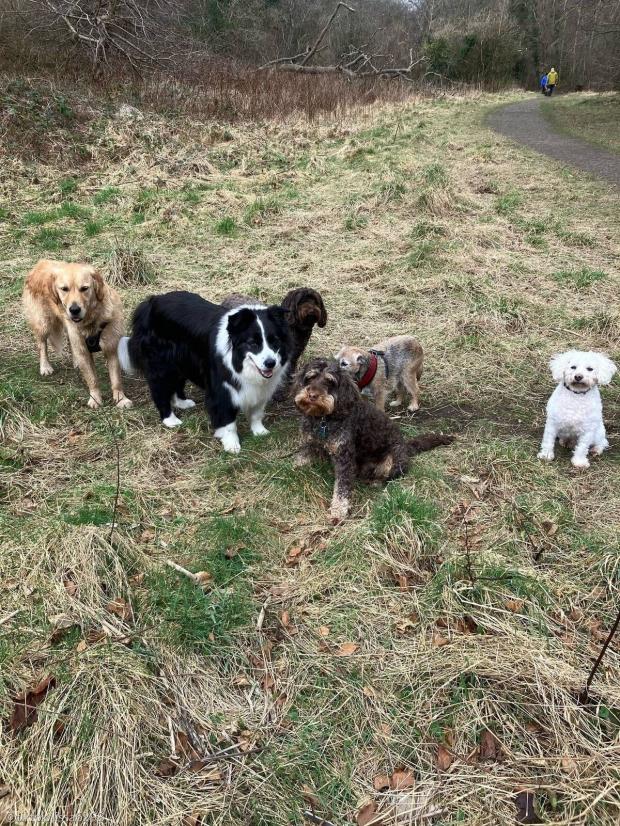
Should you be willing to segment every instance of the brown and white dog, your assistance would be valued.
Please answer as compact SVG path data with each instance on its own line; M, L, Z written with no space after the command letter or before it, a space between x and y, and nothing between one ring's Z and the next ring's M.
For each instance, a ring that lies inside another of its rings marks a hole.
M388 393L395 393L396 397L390 402L390 406L400 406L406 393L412 397L407 410L412 413L419 409L419 380L423 371L423 349L417 340L410 336L403 335L387 338L369 350L351 346L343 346L335 357L341 367L351 375L365 395L369 395L380 410L384 410Z
M120 408L130 407L132 403L124 394L117 350L124 326L121 301L117 292L107 285L96 268L87 263L71 263L41 259L26 278L23 296L24 313L33 333L39 350L41 376L50 376L53 372L48 353L48 341L58 351L62 350L65 333L69 341L75 366L78 367L89 390L88 407L95 408L103 404L92 353L102 351L107 362L114 403Z

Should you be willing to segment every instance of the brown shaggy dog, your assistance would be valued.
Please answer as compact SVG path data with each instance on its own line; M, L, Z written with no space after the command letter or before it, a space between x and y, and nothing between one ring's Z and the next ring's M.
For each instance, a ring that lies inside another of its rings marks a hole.
M327 324L327 314L321 294L317 291L307 287L293 289L288 292L281 302L281 306L289 311L287 319L290 333L292 346L290 364L291 373L295 371L299 359L303 353L311 336L313 328L315 324L322 328ZM249 297L237 294L227 296L220 304L230 310L244 304L250 305L260 303Z
M451 444L453 436L427 434L411 440L406 440L397 425L382 411L361 397L359 390L348 372L341 369L336 361L318 358L311 361L298 372L295 389L295 404L303 415L301 427L303 442L296 460L297 465L308 464L315 455L332 460L335 473L335 484L330 511L333 520L338 521L346 517L349 511L353 483L356 477L369 481L388 481L407 473L411 456L437 446Z
M41 376L47 376L53 373L48 354L48 340L58 352L63 348L64 333L68 337L75 366L79 368L89 391L88 405L93 409L102 404L92 353L102 350L107 363L114 401L119 408L130 407L132 403L124 394L117 352L118 343L123 333L123 318L121 300L117 293L106 284L96 268L88 264L46 260L40 260L26 279L23 295L23 304L26 318L34 334L39 351Z

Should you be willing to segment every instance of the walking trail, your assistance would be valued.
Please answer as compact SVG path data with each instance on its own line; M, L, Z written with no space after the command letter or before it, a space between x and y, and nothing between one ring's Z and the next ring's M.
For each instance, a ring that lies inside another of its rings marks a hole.
M496 131L539 152L565 164L573 166L599 177L620 189L620 157L572 137L554 131L540 111L540 98L533 98L506 106L491 113L488 123Z

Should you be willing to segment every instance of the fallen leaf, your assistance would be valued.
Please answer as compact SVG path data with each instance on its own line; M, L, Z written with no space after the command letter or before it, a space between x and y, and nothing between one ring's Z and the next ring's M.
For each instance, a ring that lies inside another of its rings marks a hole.
M283 627L287 628L290 624L290 616L289 612L285 610L281 613L280 617L280 621Z
M342 643L336 651L336 654L340 656L349 656L355 653L359 649L359 645L355 643L351 642Z
M330 628L327 626L323 626L319 627L318 632L321 637L325 637L329 636L330 632Z
M517 809L516 820L517 823L536 824L544 823L536 814L534 804L534 793L526 790L522 790L515 795L515 805Z
M106 607L109 612L115 615L125 622L130 619L132 614L130 605L128 603L125 599L118 597L111 601Z
M578 767L576 762L570 755L566 755L561 758L560 764L563 770L568 773L572 775L576 774Z
M320 801L318 797L313 789L307 785L302 785L302 796L305 802L314 809L320 807Z
M390 778L386 775L377 775L373 781L373 786L375 790L381 792L389 789L390 785Z
M192 814L185 815L182 822L182 826L201 826L202 822L202 814L194 812L190 813Z
M374 699L377 697L377 693L375 689L371 686L364 686L363 689L363 693L367 698Z
M305 549L301 546L294 546L289 549L287 554L285 562L287 566L294 566L299 564L300 559Z
M63 585L67 594L70 596L74 596L78 590L78 585L74 577L74 573L70 571L63 574Z
M541 522L541 526L547 535L552 536L558 531L558 525L550 520L544 520Z
M382 818L378 814L377 805L373 800L363 805L357 812L356 819L357 826L369 826L369 824L375 824L378 826L382 822Z
M220 769L216 767L212 767L205 771L207 765L210 765L211 761L199 760L192 760L189 764L189 770L193 773L199 773L201 778L204 780L212 782L220 782L222 779L222 775Z
M442 745L440 744L437 749L436 760L438 769L441 771L445 771L452 765L454 758L450 751Z
M194 576L194 581L204 590L213 586L213 577L211 573L207 571L198 571Z
M14 706L10 722L11 730L16 733L34 724L38 717L37 707L43 702L49 691L55 687L55 678L49 674L32 688L14 698Z
M250 679L244 675L238 675L233 677L231 682L233 686L240 687L245 687L251 685Z
M490 730L486 729L481 734L478 752L479 758L481 760L496 760L500 758L502 753L502 746L494 734Z
M139 541L146 544L154 540L156 536L156 532L153 528L148 528L143 530L139 537Z
M504 605L507 610L513 613L521 613L523 609L524 605L524 601L517 599L511 599L505 601Z
M143 572L133 576L129 579L129 583L135 586L141 586L145 578L145 573Z
M179 770L179 765L173 761L167 758L160 762L155 770L155 774L159 777L163 777L162 778L174 776Z
M80 653L81 653L87 649L87 644L86 640L80 640L76 647L76 651Z
M584 615L581 609L577 607L573 607L567 616L571 621L576 622L580 621Z
M399 573L397 576L398 587L402 590L408 590L409 587L407 575L403 573Z
M89 644L93 644L100 641L105 640L107 636L104 630L96 628L91 628L88 632L86 636L86 640Z
M459 618L455 621L454 626L456 630L463 634L473 634L478 630L478 626L474 619L469 615L463 615L463 617Z
M444 637L443 635L438 632L434 632L432 636L432 647L441 647L447 645L449 642L448 638Z
M411 770L399 769L394 771L390 779L390 788L393 790L402 790L412 788L415 786L415 778L414 774Z

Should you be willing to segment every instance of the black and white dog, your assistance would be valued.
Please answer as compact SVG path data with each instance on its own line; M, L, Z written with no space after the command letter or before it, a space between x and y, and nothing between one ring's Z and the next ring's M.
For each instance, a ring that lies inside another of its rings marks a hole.
M290 341L285 309L278 306L265 307L247 305L230 310L207 301L198 295L187 291L177 291L145 299L133 313L131 336L122 338L118 350L120 364L127 373L139 371L146 377L154 403L165 426L173 428L181 423L171 408L188 409L196 404L185 396L185 383L189 380L205 390L205 404L216 436L228 452L237 453L241 450L235 421L240 411L248 415L253 435L268 434L262 420L265 408L286 373L290 350Z

